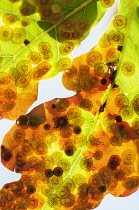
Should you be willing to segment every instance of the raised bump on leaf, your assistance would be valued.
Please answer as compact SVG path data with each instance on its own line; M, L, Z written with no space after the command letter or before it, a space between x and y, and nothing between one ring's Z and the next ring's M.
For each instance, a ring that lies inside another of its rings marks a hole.
M93 106L92 101L91 101L88 99L83 99L81 102L80 107L81 105L81 109L82 108L89 111L90 110L91 110Z
M75 20L73 19L69 19L60 24L60 30L66 32L73 32L75 29Z
M62 138L69 138L72 134L72 129L69 127L61 129L60 134Z
M22 18L24 19L21 20L21 26L23 27L27 27L30 23L29 19Z
M43 19L50 22L53 15L53 11L52 10L51 5L47 4L49 5L44 5L39 7L38 10L39 13L42 19Z
M30 144L28 143L23 143L21 148L21 152L24 154L22 155L29 156L33 154L33 150Z
M69 57L63 57L65 58L61 58L60 61L59 59L56 65L56 68L58 72L65 71L71 68L71 59L67 58Z
M123 94L118 94L115 99L115 104L119 107L127 106L129 103L129 101L127 97Z
M19 12L20 10L21 15L26 16L27 16L31 15L34 11L34 6L31 4L27 2L23 2L23 3L19 8Z
M9 89L5 89L4 93L4 97L9 100L12 99L16 98L16 92L13 91L15 90Z
M111 46L110 45L108 38L107 39L108 36L105 32L99 40L99 45L103 48Z
M39 63L34 69L33 67L32 77L34 80L38 80L42 78L43 76L49 72L51 68L51 64L47 62L43 62Z
M63 55L67 55L71 53L74 48L74 46L73 42L69 41L64 41L61 45L59 49L61 54Z
M64 99L61 99L57 100L55 104L56 108L59 112L63 112L66 111L69 106L69 101L68 100L63 98Z
M70 32L61 31L61 29L58 34L58 37L62 40L70 40L71 38L71 36Z
M26 60L22 60L18 62L16 66L17 70L19 71L22 76L25 75L26 75L30 74L32 66L30 61Z
M135 176L131 177L127 177L124 181L123 186L128 190L132 190L138 187L139 185L139 180L138 176Z
M19 209L20 208L24 208L22 209L29 207L31 200L30 202L30 197L27 195L20 195L17 199Z
M119 45L123 44L124 36L122 33L117 30L118 31L114 30L111 30L108 35L108 39L111 45Z
M129 77L135 74L135 67L134 63L130 62L124 62L122 66L122 71L125 76Z
M114 2L114 0L100 0L100 3L103 7L108 8L112 6Z
M102 59L102 54L101 56L100 52L93 50L91 50L87 55L86 60L88 65L93 66L96 64L94 63L99 63Z
M16 120L16 124L20 127L24 129L27 129L28 127L28 116L26 115L23 115L19 116L20 117Z
M101 63L96 63L94 66L94 74L97 76L104 76L104 73L106 73L106 65L105 64L100 62Z
M90 72L90 67L87 65L80 65L79 68L79 72L78 72L80 76L85 76L89 74Z
M23 142L23 141L25 138L26 134L24 130L20 129L16 129L13 134L13 139L17 142Z
M92 170L93 165L93 161L92 158L87 159L83 158L82 158L80 162L80 167L84 170L88 172Z
M12 38L12 41L17 44L22 44L26 38L26 33L24 29L25 28L23 28L17 27L19 28L14 28L13 33L14 31L14 34Z
M70 169L71 165L71 163L67 160L69 159L62 159L58 162L57 166L62 168L64 173L65 172L66 172Z
M100 160L102 158L103 154L103 152L99 150L95 151L95 153L93 155L93 156L96 160Z
M105 58L107 62L116 62L118 58L118 53L116 48L112 47L110 48L109 49L106 54Z
M44 142L40 142L40 143L36 148L35 150L36 154L41 155L45 155L47 151L47 146Z
M75 76L77 75L73 76L70 80L69 84L70 88L72 91L76 91L76 92L81 90L83 88L84 84L84 83L83 79L79 76Z
M132 174L133 174L135 169L133 163L132 165L122 164L120 166L121 171L126 175L128 176Z
M53 15L50 22L54 24L58 24L59 23L64 19L64 15L62 11L60 11L56 13L54 12L53 11ZM52 4L52 6L53 6L53 5Z
M11 40L14 34L13 30L10 26L6 25L2 25L4 26L0 26L0 40L5 42L6 41L7 41Z
M125 16L121 15L116 15L113 20L113 24L114 28L118 29L119 30L120 30L126 27L127 23L127 20Z
M133 111L132 107L128 106L122 106L120 110L120 114L123 120L127 120L132 118L133 116Z
M130 165L134 163L136 159L136 155L134 151L130 149L125 150L122 154L122 160L124 164Z
M2 20L5 25L13 25L18 19L18 17L14 14L10 13L6 13L2 16Z
M30 51L28 54L28 58L30 62L34 64L38 64L41 60L41 54L39 52L35 51Z
M3 104L2 109L6 112L8 112L12 110L15 106L15 102L13 101L9 101L11 100L7 101Z
M29 86L30 82L30 77L28 76L23 76L19 78L15 83L16 86L20 88L27 88Z
M75 23L76 25L75 26L77 29L78 30L82 33L85 33L88 29L89 31L90 24L89 20L88 20L84 18L79 18L81 19L77 19Z

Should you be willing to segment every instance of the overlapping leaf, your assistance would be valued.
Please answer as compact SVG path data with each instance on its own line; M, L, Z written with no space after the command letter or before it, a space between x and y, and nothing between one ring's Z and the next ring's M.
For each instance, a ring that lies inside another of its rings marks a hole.
M74 48L79 45L81 41L88 35L90 30L95 26L105 13L108 7L115 3L113 1L105 5L96 0L64 1L48 1L39 0L23 1L15 1L1 0L0 5L1 26L0 27L0 54L1 58L0 63L1 73L0 77L1 89L1 109L0 107L1 118L16 119L21 114L26 113L27 110L36 99L37 97L37 92L38 82L42 79L48 79L55 76L60 72L70 67L71 63L71 59L65 56L71 53ZM10 89L8 93L11 96L6 96L5 91L6 89ZM20 108L24 101L26 101L25 105Z

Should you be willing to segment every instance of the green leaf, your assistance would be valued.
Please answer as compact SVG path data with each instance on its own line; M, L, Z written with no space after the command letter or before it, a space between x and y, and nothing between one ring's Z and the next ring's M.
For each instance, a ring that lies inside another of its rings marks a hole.
M3 105L1 109L1 118L16 119L19 114L26 112L29 107L37 98L37 88L38 84L41 79L49 79L55 76L60 72L70 68L71 64L71 57L70 55L74 47L78 46L82 40L86 38L90 31L101 19L107 10L101 2L95 0L65 1L61 0L57 1L45 1L39 0L23 1L1 0L0 5L0 15L1 19L0 34L0 63L1 71L0 76L1 84L5 86L1 94L2 96L5 89L9 89L12 87L16 94L16 101L10 106L6 104L5 99L3 99ZM25 101L27 105L22 108L22 112L18 107ZM20 94L25 94L24 100L21 100ZM27 104L28 97L31 102ZM115 1L111 1L110 7Z

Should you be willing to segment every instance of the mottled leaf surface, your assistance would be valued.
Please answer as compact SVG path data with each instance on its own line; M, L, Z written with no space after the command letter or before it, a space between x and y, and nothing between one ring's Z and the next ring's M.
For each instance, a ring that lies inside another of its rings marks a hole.
M41 104L35 108L29 113L21 115L17 118L16 123L4 137L1 148L1 163L10 170L22 175L19 181L4 185L1 191L1 202L2 210L13 208L14 209L45 209L62 210L66 209L71 210L90 210L95 208L99 205L106 194L110 193L115 196L120 197L128 196L136 191L139 186L138 162L139 146L139 118L138 69L138 37L137 33L138 29L138 2L121 0L119 6L117 14L114 16L108 28L99 40L98 45L94 47L88 52L74 59L71 66L63 74L62 82L65 87L70 90L75 91L75 95L69 98L54 99L48 102ZM101 4L109 1L100 1Z
M77 1L73 0L69 1L35 0L25 1L17 0L19 1L0 0L0 15L1 19L0 34L0 69L1 67L0 83L2 87L0 91L1 93L1 105L0 112L1 118L5 118L13 120L17 118L21 114L26 113L27 110L36 99L37 97L37 92L38 84L41 79L49 79L55 76L60 72L70 68L72 61L70 55L74 47L78 46L83 39L88 35L90 31L101 19L105 13L108 7L112 6L114 1L106 6L95 0L81 0ZM9 88L14 96L15 97L5 97L4 91ZM21 108L22 101L26 101L25 105ZM7 100L12 99L12 102L7 102Z

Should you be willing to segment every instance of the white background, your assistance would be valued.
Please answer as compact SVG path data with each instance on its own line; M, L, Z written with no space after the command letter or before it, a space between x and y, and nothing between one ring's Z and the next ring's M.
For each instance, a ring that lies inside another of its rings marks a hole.
M41 103L48 101L54 98L63 97L69 97L73 95L74 95L74 93L65 89L64 88L60 82L62 73L58 75L58 76L50 80L41 81L39 85L38 99L37 100L32 106L29 110L29 111L33 109L33 108ZM82 42L81 46L75 49L74 52L74 56L78 56L90 50L93 46L97 44L99 38L105 31L107 27L110 20L116 12L117 10L118 1L117 1L112 8L110 8L104 17L91 33L87 38L87 39ZM102 202L96 209L97 210L139 210L139 189L138 191L131 195L127 197L117 198L109 194L104 198ZM8 170L0 163L0 188L6 183L15 181L19 179L21 174L17 174ZM11 127L15 122L13 122L4 119L0 121L0 143L5 134Z

